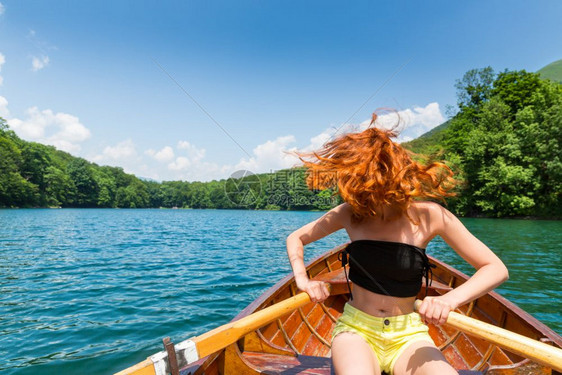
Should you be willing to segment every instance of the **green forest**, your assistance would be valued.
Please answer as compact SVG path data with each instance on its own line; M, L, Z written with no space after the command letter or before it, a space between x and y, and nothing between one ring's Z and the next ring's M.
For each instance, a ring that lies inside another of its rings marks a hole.
M562 131L562 85L559 80L543 79L540 74L523 71L504 71L496 74L490 67L471 70L455 83L458 102L454 113L448 121L404 146L414 152L417 158L429 160L443 160L455 171L458 181L457 196L447 202L450 209L462 216L561 218L562 214L562 158L561 151ZM0 118L0 207L161 208L208 208L298 210L326 210L340 203L341 199L331 191L309 191L305 183L305 170L298 168L257 175L250 174L217 181L203 182L167 181L163 182L147 181L126 173L121 168L97 165L46 145L22 140L11 130L4 119Z

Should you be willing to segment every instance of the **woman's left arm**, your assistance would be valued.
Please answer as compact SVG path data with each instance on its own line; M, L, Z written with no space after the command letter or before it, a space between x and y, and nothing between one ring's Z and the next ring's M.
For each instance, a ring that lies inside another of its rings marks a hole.
M465 283L443 295L438 297L425 297L418 311L426 323L441 324L445 322L450 311L487 293L508 279L508 270L500 259L483 243L467 230L457 217L443 207L439 206L432 213L432 223L435 227L435 233L439 235L465 260L477 270Z

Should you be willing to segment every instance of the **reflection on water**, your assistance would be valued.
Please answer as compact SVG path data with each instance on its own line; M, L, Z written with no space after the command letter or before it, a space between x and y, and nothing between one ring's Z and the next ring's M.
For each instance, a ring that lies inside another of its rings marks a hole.
M316 212L286 212L199 210L70 210L0 210L0 359L0 371L7 374L110 373L142 360L161 348L161 337L170 336L177 342L226 322L290 270L284 249L285 238L292 230L322 215ZM499 288L500 293L556 330L562 333L561 302L562 281L558 276L561 262L562 222L468 219L464 223L500 256L510 270L510 280ZM437 239L428 246L429 253L470 274L472 269L447 247L442 240ZM340 232L307 247L306 258L311 258L347 240L345 233Z

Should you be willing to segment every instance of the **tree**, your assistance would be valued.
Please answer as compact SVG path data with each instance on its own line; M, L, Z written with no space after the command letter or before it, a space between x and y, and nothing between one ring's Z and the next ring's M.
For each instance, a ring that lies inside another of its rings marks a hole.
M562 158L560 141L562 141L562 85L538 79L536 74L523 71L510 72L506 71L499 74L487 99L476 106L463 108L452 121L453 127L449 129L448 148L448 155L458 154L466 180L463 202L464 213L492 216L561 216L562 208L560 192L562 188Z
M45 171L44 177L45 189L45 194L46 204L51 207L68 206L74 201L76 189L69 175L65 174L62 170L54 166L48 166Z
M495 74L492 68L488 66L480 69L472 69L465 73L462 79L456 81L455 86L457 93L457 102L459 109L464 110L468 108L476 108L489 99L492 92L492 85L494 81Z
M28 142L30 143L25 143L21 149L22 163L20 169L21 176L38 187L40 198L39 204L44 205L46 201L45 190L46 186L45 181L45 174L47 169L51 164L51 160L48 147L34 142Z
M99 188L94 178L90 165L86 160L79 158L75 158L67 165L67 171L72 181L76 191L73 203L74 206L81 207L95 207L97 203L98 193Z
M13 132L9 130L4 119L0 117L0 207L8 207L33 206L38 204L39 200L39 192L37 186L23 178L19 173L23 160L18 144L19 139Z
M115 181L112 176L108 176L104 174L98 174L95 178L97 184L99 188L99 191L97 199L96 206L108 208L117 206L116 205L115 201L116 189L117 191Z
M538 90L546 81L542 81L538 73L530 73L522 70L520 71L506 71L499 73L493 84L492 95L498 98L510 108L511 120L513 120L517 112L526 106L531 104L534 95Z
M134 182L130 185L126 187L122 187L118 188L116 196L116 206L122 208L144 208L149 207L150 198L148 194L146 186L139 180Z
M153 181L143 181L146 187L146 190L149 196L149 206L154 208L163 207L163 196L160 183Z

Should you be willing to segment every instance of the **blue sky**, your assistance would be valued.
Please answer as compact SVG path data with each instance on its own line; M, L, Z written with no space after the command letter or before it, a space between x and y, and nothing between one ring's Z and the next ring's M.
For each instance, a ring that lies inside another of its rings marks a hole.
M240 168L262 173L296 164L282 151L317 148L341 127L361 129L376 107L394 108L403 121L402 140L413 138L444 121L446 104L456 104L454 82L470 69L491 66L496 70L525 69L532 72L562 57L562 1L472 1L468 2L434 1L351 2L311 1L99 1L95 2L0 0L0 114L22 138L50 144L97 163L118 166L139 176L157 179L206 180L224 178ZM392 112L386 120L397 120Z

